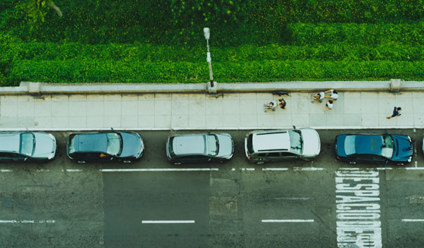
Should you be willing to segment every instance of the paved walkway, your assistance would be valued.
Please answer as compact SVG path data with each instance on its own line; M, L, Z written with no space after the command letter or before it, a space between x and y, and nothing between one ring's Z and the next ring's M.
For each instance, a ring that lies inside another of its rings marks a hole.
M319 129L331 129L346 128L350 129L369 128L424 128L424 92L405 92L400 94L363 92L362 93L340 92L339 99L335 102L333 110L325 111L325 103L312 103L310 99L311 93L292 93L288 96L283 96L287 102L287 110L278 109L264 113L263 104L279 97L268 93L227 93L217 97L204 94L141 94L81 95L45 95L41 98L27 95L6 95L0 96L0 130L14 130L18 129L41 130L96 130L112 128L116 129L139 130L187 129L254 129L291 128L293 124L299 127L311 127ZM386 116L390 115L394 106L402 106L402 116L387 120Z

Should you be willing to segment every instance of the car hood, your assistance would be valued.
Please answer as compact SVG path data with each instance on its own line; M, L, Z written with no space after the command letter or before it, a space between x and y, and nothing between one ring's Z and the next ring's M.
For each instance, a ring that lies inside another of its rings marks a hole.
M301 129L301 133L303 142L303 147L302 152L303 156L308 157L314 157L319 155L321 146L320 139L319 135L317 131L313 129Z
M139 158L142 156L144 148L144 144L142 139L139 134L133 133L120 133L120 134L122 138L123 145L121 153L119 157L132 157Z
M234 144L232 139L230 135L228 134L216 134L219 144L219 149L217 157L222 157L228 159L232 158L234 151Z
M395 148L394 153L392 159L394 161L408 161L413 155L413 146L411 141L409 137L404 135L392 135L395 144Z
M35 139L35 146L32 157L34 158L47 159L53 159L55 155L56 151L56 141L55 137L51 134L45 133L34 133Z

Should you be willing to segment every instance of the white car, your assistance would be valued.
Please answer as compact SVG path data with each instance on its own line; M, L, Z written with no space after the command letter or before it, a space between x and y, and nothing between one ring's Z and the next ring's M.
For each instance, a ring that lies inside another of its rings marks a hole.
M284 130L262 131L253 131L248 133L245 138L245 153L248 160L257 164L262 164L266 162L279 161L283 161L289 159L296 159L298 158L306 160L312 159L319 155L321 147L320 137L316 130L308 128L303 129Z
M57 146L55 137L51 133L37 132L5 132L0 134L0 161L48 161L53 159L55 155Z

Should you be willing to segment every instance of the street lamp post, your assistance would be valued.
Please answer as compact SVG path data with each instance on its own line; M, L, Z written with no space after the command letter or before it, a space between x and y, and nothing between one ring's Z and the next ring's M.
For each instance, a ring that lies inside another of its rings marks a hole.
M214 84L213 78L213 74L211 61L211 57L209 49L209 45L210 31L208 27L206 27L202 30L204 31L204 36L207 42L207 60L209 68L209 71L210 81L208 85L208 92L211 93L216 93L216 83Z

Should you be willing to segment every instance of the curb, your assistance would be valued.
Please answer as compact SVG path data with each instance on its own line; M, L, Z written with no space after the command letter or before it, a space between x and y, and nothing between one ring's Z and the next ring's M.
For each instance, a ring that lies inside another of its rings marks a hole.
M15 87L0 87L0 95L10 95L29 94L33 95L52 94L142 94L153 93L157 94L164 93L193 93L204 94L208 93L208 83L202 83L181 84L149 83L104 83L82 84L59 84L35 82L21 82L19 86ZM360 91L379 92L383 91L397 93L401 91L424 91L424 81L403 81L399 79L393 79L389 81L303 81L281 82L257 83L253 82L235 83L217 83L217 93L230 93L277 92L281 91L292 92L317 92L326 89L336 89L342 91Z

